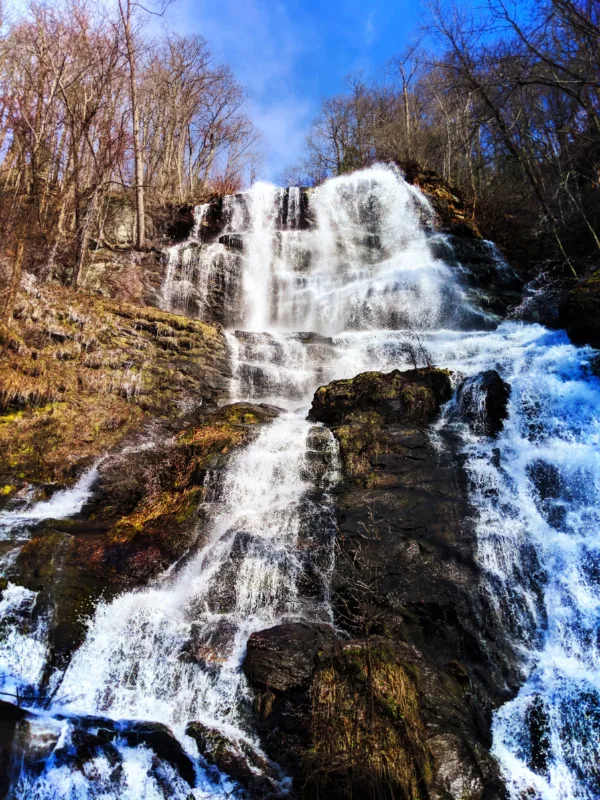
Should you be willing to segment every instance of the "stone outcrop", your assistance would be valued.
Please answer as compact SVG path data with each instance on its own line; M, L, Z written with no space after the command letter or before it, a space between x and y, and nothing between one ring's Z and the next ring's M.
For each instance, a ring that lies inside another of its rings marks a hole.
M258 722L265 750L287 766L305 797L388 796L449 799L502 798L504 791L496 763L489 753L491 712L509 697L518 680L512 671L510 654L481 588L481 574L475 559L476 542L467 495L467 481L452 434L437 430L435 442L426 428L450 393L447 373L433 369L383 375L369 373L319 389L310 416L329 423L341 449L342 481L334 496L338 530L336 560L332 581L332 602L337 626L348 638L327 636L319 630L310 638L292 625L260 632L250 639L245 670L255 691ZM420 402L407 404L404 396L411 385Z
M565 327L572 341L577 344L587 344L600 349L600 269L589 277L566 292L562 299L559 315L561 325Z
M51 656L49 668L66 663L85 633L85 623L100 596L107 600L119 592L145 584L195 547L202 545L211 497L206 495L210 488L204 479L209 470L216 484L232 453L252 441L261 426L273 420L279 412L270 406L239 403L226 406L181 430L170 442L159 443L155 447L129 451L103 462L92 499L78 517L63 521L49 520L40 525L23 547L9 575L17 583L38 592L38 610L49 610Z
M352 379L335 381L318 389L314 396L309 415L311 421L335 425L358 423L383 423L404 422L408 424L424 425L434 419L443 403L450 399L452 393L449 375L442 370L425 368L402 372L395 370L387 374L376 372L362 373Z
M11 327L0 334L0 485L64 483L72 482L80 471L95 458L115 448L127 436L142 429L146 421L175 419L182 416L182 409L213 408L227 395L229 372L229 355L225 336L219 324L208 324L151 309L116 303L55 286L39 287L32 282L17 304Z

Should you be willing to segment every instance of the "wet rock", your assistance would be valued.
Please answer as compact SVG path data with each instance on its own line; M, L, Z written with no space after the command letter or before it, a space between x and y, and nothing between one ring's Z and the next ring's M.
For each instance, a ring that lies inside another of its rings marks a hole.
M435 418L441 405L451 397L451 383L447 372L434 368L401 371L397 370L387 374L375 372L362 373L351 379L334 381L316 391L308 418L312 421L333 425L346 423L381 423L404 422L408 424L426 424Z
M332 383L330 403L325 391L312 407L330 423L339 445L343 477L335 492L337 544L331 591L336 624L352 639L327 640L320 648L303 632L283 626L255 634L249 643L245 670L254 689L258 727L265 750L294 776L294 784L307 797L348 798L378 791L400 797L486 800L505 796L497 765L490 753L492 711L509 698L519 683L512 653L479 586L482 578L475 556L476 538L458 441L451 431L437 431L435 446L425 426L448 395L447 376L441 372L437 392L428 385L427 413L401 414L395 400L405 385L406 373L389 376L361 377L363 391L356 391L357 381Z
M573 277L550 270L542 270L531 279L523 288L523 296L521 301L509 311L509 318L531 323L537 323L550 328L561 328L561 306L565 297L575 284Z
M4 797L10 785L13 776L12 774L13 748L15 733L19 723L27 718L28 714L25 710L3 700L0 700L0 797Z
M203 541L206 501L210 501L211 482L204 483L209 470L214 479L224 470L232 453L249 443L258 435L260 427L276 418L280 410L268 405L240 403L223 407L179 432L169 443L152 448L127 451L101 465L95 494L78 520L43 522L23 547L9 577L19 584L39 593L38 606L49 618L50 658L47 671L65 665L85 634L87 621L101 596L107 601L118 593L147 583Z
M320 334L312 332L299 332L294 335L295 337L304 344L312 345L333 346L333 339L330 337L324 336Z
M336 634L329 625L299 623L286 623L252 634L248 641L246 658L244 662L244 672L253 686L264 691L283 692L308 686L311 678L317 654L336 639Z
M234 250L240 250L240 251L244 249L244 237L239 234L231 234L227 233L220 236L218 241L229 249Z
M536 773L542 775L547 774L551 749L551 732L549 720L543 697L536 693L532 698L525 715L525 723L529 737L528 766Z
M496 436L503 428L504 422L508 417L508 404L510 397L510 386L500 376L496 370L489 370L478 375L465 379L458 388L456 394L456 409L458 418L466 422L474 433L479 435Z
M229 531L223 537L224 541L231 540L228 555L211 581L211 585L208 590L205 602L211 612L221 614L231 613L235 610L237 598L236 577L246 557L250 554L256 558L267 557L269 552L269 544L261 537L242 531L233 532Z
M461 284L466 290L468 298L474 308L480 309L488 315L492 315L487 324L484 319L466 316L465 309L460 309L463 315L462 324L465 328L485 329L491 327L507 314L508 309L521 303L523 283L492 243L484 240L462 236L436 234L429 239L429 244L434 256L442 260L456 272Z
M198 722L191 722L186 729L186 734L195 740L201 753L208 763L229 776L247 790L252 798L267 798L278 792L278 772L265 756L243 739L234 740L229 738L221 731Z
M570 338L575 344L587 344L597 348L600 348L600 269L586 280L577 285L567 293L561 304L560 311L560 319L562 326L566 328Z
M482 746L474 747L461 736L450 733L444 733L433 737L427 742L432 755L438 789L437 796L453 798L505 798L505 790L496 764L493 759Z
M109 718L89 716L72 716L64 717L58 715L48 722L60 730L63 722L68 723L69 733L60 737L53 752L55 767L65 766L71 769L82 770L87 763L101 756L105 758L112 768L119 767L122 759L117 746L124 744L132 748L143 746L152 751L155 755L153 768L160 770L160 762L166 762L191 786L195 786L195 771L193 763L174 734L167 726L157 722L145 722L134 720L125 720L115 721ZM31 763L32 742L29 738L26 742L27 757Z
M125 740L129 746L133 747L142 744L153 750L159 758L171 764L191 786L195 785L195 772L193 763L180 744L168 727L156 722L128 722L123 730L123 723L120 724L119 736Z
M190 641L185 647L183 654L184 659L195 661L206 668L226 661L233 651L234 641L238 628L237 622L224 616L216 621L211 627L201 623L192 624Z

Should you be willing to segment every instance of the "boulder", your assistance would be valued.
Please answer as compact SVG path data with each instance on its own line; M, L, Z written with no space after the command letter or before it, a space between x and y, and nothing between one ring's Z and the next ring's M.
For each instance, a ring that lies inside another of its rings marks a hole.
M390 373L368 372L360 374L351 379L334 381L318 389L314 396L308 418L312 421L335 425L354 422L383 423L401 422L420 425L426 424L434 419L443 403L450 399L452 391L448 372L435 368L401 371L395 370Z
M495 436L503 429L504 423L508 416L508 405L511 389L510 385L504 381L496 370L489 370L464 380L459 386L456 393L456 408L455 413L458 418L466 422L474 433L480 435Z
M199 722L191 722L186 729L186 734L196 741L199 751L209 765L215 766L219 771L225 773L244 788L253 799L266 798L278 793L278 782L280 778L278 771L265 756L248 742L242 739L232 740L222 731Z
M244 671L252 686L262 691L285 692L294 689L305 688L310 682L317 654L338 638L332 628L326 625L297 622L281 624L252 634L248 641L246 658L244 662Z
M577 285L568 292L562 301L560 309L560 320L563 327L565 327L572 341L577 344L587 344L600 349L600 269L587 279Z

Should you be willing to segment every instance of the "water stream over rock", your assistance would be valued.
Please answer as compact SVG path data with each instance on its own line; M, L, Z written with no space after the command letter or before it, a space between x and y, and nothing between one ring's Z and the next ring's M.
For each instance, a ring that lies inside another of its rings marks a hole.
M512 797L591 798L600 796L596 756L600 742L600 537L600 381L593 374L594 350L572 346L564 333L500 319L515 286L510 271L489 246L473 241L471 260L433 229L433 213L426 199L393 169L378 167L331 180L311 192L259 184L217 206L198 207L191 240L169 251L161 302L166 309L220 321L228 328L233 372L232 397L272 403L285 409L247 448L233 456L223 480L209 492L210 533L201 548L149 587L98 605L85 639L64 672L51 678L52 702L43 709L32 702L40 736L50 742L42 758L24 764L11 789L14 798L154 798L225 797L234 787L229 776L215 774L200 757L188 725L196 722L219 729L265 767L274 786L286 789L285 776L263 755L251 722L249 690L241 668L249 634L287 620L330 622L329 583L335 534L332 493L339 469L336 447L328 430L305 421L308 407L317 386L367 370L406 369L425 357L453 372L453 382L494 369L511 385L508 420L495 440L460 420L451 401L437 426L454 426L461 438L476 518L479 563L485 575L483 590L512 642L524 685L494 716L494 746ZM28 636L35 645L21 680L34 686L44 670L43 628L13 633L9 621L36 600L21 587L9 585L0 602L3 618L2 651L18 655ZM0 529L17 538L24 520L74 512L91 485L89 474L68 497L54 496L48 503L0 517ZM160 757L131 721L169 725L181 751ZM84 769L74 767L70 753L92 729L96 742ZM9 686L17 663L6 657L0 664ZM187 762L193 765L191 780L182 778Z

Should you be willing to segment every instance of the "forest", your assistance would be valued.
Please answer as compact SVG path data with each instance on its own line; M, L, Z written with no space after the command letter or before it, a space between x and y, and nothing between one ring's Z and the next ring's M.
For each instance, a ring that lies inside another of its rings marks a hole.
M488 0L475 14L460 2L452 5L436 0L429 7L429 19L413 44L390 63L382 80L363 81L360 76L349 78L346 91L325 100L308 138L305 159L287 175L287 182L314 185L331 175L342 174L378 161L397 163L409 175L428 168L443 176L466 200L484 235L501 246L514 264L533 274L546 262L580 276L599 260L600 248L600 8L596 0L542 0L533 3L510 0Z
M4 231L2 272L9 287L4 291L4 322L8 318L23 267L47 279L55 278L76 285L94 233L99 234L109 197L129 194L134 198L137 211L136 246L144 248L146 212L152 208L201 201L209 196L238 190L251 176L256 157L257 134L245 111L246 93L228 67L216 61L207 42L198 36L148 35L144 27L152 16L130 0L122 0L114 9L79 0L53 4L30 2L24 15L4 20L0 52L0 211Z

